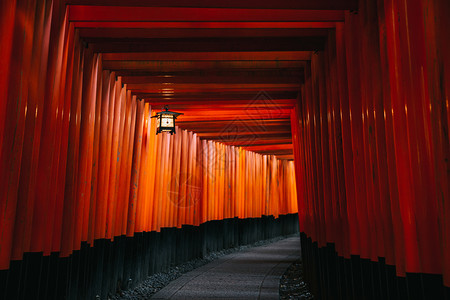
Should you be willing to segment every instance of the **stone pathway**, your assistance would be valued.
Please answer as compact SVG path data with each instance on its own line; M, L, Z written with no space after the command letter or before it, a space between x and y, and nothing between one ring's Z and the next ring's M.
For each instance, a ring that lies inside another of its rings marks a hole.
M274 243L258 247L251 248L247 250L230 254L183 275L171 283L154 295L151 299L279 299L279 282L280 278L288 267L296 260L300 258L300 242L299 237L291 237Z

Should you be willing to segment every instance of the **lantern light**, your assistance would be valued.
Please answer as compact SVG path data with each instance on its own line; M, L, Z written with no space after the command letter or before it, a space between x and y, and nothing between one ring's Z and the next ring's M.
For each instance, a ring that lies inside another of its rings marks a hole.
M178 116L184 114L170 111L168 109L168 105L165 105L162 111L161 112L157 112L155 116L151 117L153 118L157 118L156 130L156 134L163 132L170 132L170 134L176 133L175 130L175 121Z

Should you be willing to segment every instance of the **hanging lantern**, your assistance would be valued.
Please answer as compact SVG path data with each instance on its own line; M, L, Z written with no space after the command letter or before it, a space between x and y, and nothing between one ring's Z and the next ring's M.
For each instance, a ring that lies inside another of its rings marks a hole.
M165 105L162 111L163 112L157 112L155 116L151 117L153 118L157 118L156 127L156 134L163 132L170 132L171 134L176 133L175 130L175 121L178 116L183 114L184 113L180 113L169 111L167 105Z

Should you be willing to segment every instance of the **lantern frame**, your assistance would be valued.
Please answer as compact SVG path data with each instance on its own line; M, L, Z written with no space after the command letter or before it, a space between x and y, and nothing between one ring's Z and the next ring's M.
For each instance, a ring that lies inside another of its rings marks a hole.
M174 112L168 110L168 105L165 105L162 110L161 112L157 112L156 115L151 117L152 118L157 118L157 122L156 135L158 135L158 133L165 132L170 132L170 134L176 133L175 126L175 122L176 118L180 115L183 115L183 113Z

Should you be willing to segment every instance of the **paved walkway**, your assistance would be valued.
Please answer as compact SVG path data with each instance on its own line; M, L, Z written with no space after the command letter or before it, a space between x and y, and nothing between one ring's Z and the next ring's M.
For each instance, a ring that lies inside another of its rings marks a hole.
M168 285L153 296L152 299L279 299L279 281L281 276L292 262L296 260L300 257L300 244L299 237L291 237L274 243L237 252L222 257L208 264L183 275L179 278Z

